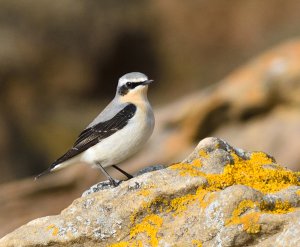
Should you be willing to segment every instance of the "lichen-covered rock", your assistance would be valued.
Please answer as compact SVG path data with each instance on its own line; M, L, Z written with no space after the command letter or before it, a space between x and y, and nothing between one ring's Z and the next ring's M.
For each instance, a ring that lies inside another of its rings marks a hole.
M190 156L181 163L175 164L165 169L149 172L122 183L116 188L110 188L102 185L94 187L102 190L84 196L76 200L59 215L45 217L34 220L2 238L0 242L0 246L110 246L115 247L138 246L285 246L300 246L300 173L295 173L277 164L273 158L262 152L247 152L232 147L224 141L216 138L206 138L201 142Z

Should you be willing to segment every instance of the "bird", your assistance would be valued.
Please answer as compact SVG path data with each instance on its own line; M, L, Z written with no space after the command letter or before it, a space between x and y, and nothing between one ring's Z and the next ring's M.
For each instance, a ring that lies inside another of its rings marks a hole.
M52 163L48 169L34 178L37 179L47 174L77 163L81 162L93 165L99 168L109 181L110 185L116 186L120 183L109 175L104 168L111 166L120 171L129 178L133 176L116 166L133 155L140 150L150 137L154 129L155 121L153 110L148 100L147 93L149 85L153 82L145 74L138 72L132 72L126 74L119 78L116 93L114 98L94 120L80 133L73 146L64 154Z

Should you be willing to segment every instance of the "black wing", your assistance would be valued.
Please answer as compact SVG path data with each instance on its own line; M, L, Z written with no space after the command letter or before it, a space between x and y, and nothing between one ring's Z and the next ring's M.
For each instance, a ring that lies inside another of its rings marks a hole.
M57 165L81 153L102 140L110 136L119 130L126 126L129 121L134 115L136 111L136 106L133 104L129 104L120 111L111 119L97 124L91 127L86 129L81 133L71 149L62 156L55 161L51 166L53 169Z

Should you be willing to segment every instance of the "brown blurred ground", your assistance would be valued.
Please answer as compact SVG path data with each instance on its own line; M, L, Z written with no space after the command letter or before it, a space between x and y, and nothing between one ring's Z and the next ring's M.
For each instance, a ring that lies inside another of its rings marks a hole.
M71 145L79 132L114 95L117 78L128 71L142 71L155 80L150 92L150 100L155 105L158 123L152 140L145 151L122 166L129 171L136 171L138 166L174 162L182 159L201 138L211 135L225 138L234 145L250 150L261 149L275 156L280 163L286 164L295 169L299 169L300 157L299 153L299 82L299 41L289 42L285 46L276 48L247 66L239 69L242 64L274 45L300 35L300 1L268 0L227 1L223 0L190 2L174 1L78 1L64 0L44 1L32 0L28 1L4 0L0 3L0 159L1 174L0 180L3 184L0 189L0 235L36 217L59 212L88 187L100 179L98 173L88 167L81 165L51 176L34 184L31 177L14 183L14 180L34 175L40 172Z

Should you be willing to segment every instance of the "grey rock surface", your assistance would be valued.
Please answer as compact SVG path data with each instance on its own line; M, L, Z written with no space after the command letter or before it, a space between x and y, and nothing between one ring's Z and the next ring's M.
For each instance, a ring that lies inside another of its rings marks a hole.
M262 152L247 152L232 147L223 140L216 138L207 138L202 140L192 154L183 162L171 165L167 168L148 172L127 181L122 182L118 187L112 188L103 183L98 184L76 200L59 214L36 219L10 233L0 240L0 246L6 247L15 246L111 246L115 247L128 246L283 246L287 243L291 246L299 246L300 242L300 190L299 173L293 172L276 164L275 160Z

